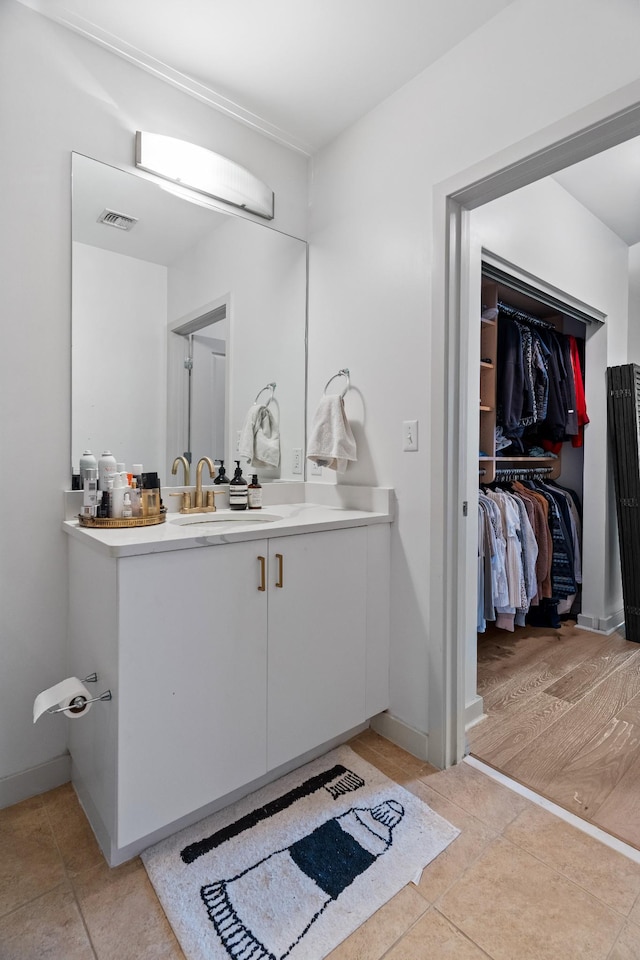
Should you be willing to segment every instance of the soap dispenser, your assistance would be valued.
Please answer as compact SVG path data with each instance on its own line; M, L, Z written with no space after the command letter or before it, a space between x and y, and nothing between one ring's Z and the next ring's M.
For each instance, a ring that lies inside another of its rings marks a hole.
M219 461L220 465L219 470L217 475L213 482L216 485L225 484L229 484L229 479L225 471L224 462L225 461L221 460Z
M248 509L262 509L262 487L258 481L257 474L253 474L251 484L248 485Z
M243 476L239 460L235 460L237 465L235 470L234 477L230 482L229 493L229 505L231 510L247 510L248 489L246 480Z

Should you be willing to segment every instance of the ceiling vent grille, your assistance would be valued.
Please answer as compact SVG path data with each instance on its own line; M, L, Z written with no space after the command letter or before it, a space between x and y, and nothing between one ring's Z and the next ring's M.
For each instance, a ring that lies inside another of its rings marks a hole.
M138 218L123 214L109 209L104 209L100 215L97 222L105 224L123 230L131 230L138 221Z

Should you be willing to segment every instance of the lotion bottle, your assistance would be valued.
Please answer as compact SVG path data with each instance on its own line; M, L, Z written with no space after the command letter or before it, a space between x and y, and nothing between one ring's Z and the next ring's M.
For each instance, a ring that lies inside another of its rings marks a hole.
M231 510L247 510L247 484L246 480L242 475L242 471L240 465L240 460L235 460L237 465L235 470L234 477L230 482L229 491L229 505Z
M262 509L262 486L259 484L257 474L252 475L252 482L248 486L247 490L248 494L248 509Z
M121 518L123 514L124 499L125 493L128 489L126 477L126 473L117 473L114 475L111 506L111 516L114 518Z

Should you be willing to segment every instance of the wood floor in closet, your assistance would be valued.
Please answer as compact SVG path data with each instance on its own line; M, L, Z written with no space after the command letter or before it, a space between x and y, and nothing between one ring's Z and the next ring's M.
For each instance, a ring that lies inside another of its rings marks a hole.
M526 635L490 629L478 641L478 693L483 696L486 717L468 731L469 748L474 756L568 810L640 849L640 644L629 642L617 634L605 636L580 629L572 622L566 622L558 629L527 629Z

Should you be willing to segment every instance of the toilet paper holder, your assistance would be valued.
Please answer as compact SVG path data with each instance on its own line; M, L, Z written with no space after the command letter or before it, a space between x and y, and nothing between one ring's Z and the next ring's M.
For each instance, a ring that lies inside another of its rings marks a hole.
M51 708L45 711L50 714L55 714L71 710L81 711L88 704L99 701L110 701L112 698L111 690L107 690L100 695L91 699L87 699L82 696L78 696L72 699L67 706ZM82 683L92 683L97 682L98 678L97 673L95 672L82 679Z

